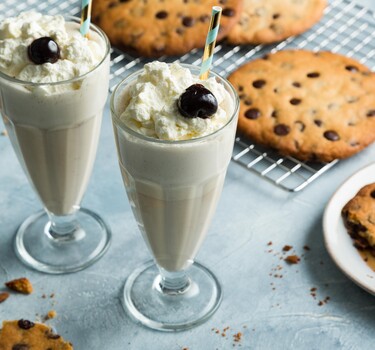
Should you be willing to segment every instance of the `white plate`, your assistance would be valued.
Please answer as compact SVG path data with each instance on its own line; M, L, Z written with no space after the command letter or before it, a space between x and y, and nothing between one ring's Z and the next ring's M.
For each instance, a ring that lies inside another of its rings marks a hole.
M347 179L338 189L334 194L328 203L323 216L323 227L325 244L328 251L334 261L343 272L358 285L375 296L375 273L363 260L354 246L352 240L348 234L343 222L341 215L341 211L345 204L365 185L375 182L375 163L365 167Z

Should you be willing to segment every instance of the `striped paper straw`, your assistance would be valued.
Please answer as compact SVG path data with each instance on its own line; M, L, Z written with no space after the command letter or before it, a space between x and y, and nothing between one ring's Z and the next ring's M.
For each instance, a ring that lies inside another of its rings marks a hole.
M220 20L221 16L222 8L218 6L214 6L212 9L211 19L209 28L208 33L206 38L206 42L202 59L202 63L200 73L200 80L204 80L208 78L209 72L211 66L216 40L220 24Z
M80 31L83 36L88 37L89 30L91 21L91 4L92 4L91 0L82 0L81 20Z

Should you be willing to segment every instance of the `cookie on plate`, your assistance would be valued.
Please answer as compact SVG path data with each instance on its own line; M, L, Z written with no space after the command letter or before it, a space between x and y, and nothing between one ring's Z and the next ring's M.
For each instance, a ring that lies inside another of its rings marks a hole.
M22 320L8 321L3 321L3 325L0 331L0 350L44 350L48 349L53 350L73 350L73 347L71 343L67 342L59 335L55 333L46 325L39 323L34 323L30 321L21 319Z
M375 183L373 183L363 187L344 207L342 210L342 214L344 222L349 234L354 241L354 245L360 250L367 249L375 256Z
M338 158L346 158L361 150L375 140L375 75L368 68L351 58L329 52L314 52L302 50L286 50L270 54L245 64L229 76L229 80L238 91L240 98L240 111L238 127L239 132L261 145L279 150L279 154L293 156L304 161L308 160L328 162Z
M219 5L223 8L217 41L223 38L235 24L239 18L242 7L243 0L197 0L193 1L179 0L150 0L146 1L130 0L95 0L93 4L92 17L94 22L105 31L113 45L129 53L150 57L159 57L163 55L182 55L195 48L204 48L207 33L209 26L212 6Z
M259 0L245 0L243 10L240 19L228 35L228 42L235 45L244 44L264 44L271 43L283 40L288 37L302 33L309 29L319 21L327 4L327 0L269 0L265 1Z

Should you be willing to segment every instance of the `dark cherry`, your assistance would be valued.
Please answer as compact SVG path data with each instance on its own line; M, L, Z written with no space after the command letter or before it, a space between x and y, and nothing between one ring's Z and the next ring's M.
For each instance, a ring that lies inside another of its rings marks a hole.
M180 112L184 117L191 118L195 118L197 117L205 119L215 114L218 108L218 104L215 96L207 89L203 85L199 84L194 84L187 88L184 93L182 93L177 102L178 108Z
M28 55L30 60L36 64L51 63L55 63L60 57L60 49L58 45L52 38L48 37L42 37L34 40L28 47Z

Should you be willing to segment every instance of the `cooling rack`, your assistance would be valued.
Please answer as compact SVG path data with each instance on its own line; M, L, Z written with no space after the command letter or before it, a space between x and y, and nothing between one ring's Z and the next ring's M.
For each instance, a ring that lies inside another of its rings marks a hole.
M348 0L331 0L322 20L309 31L296 37L290 38L275 45L241 46L229 46L224 43L216 46L213 69L225 77L246 62L261 56L268 52L273 52L283 49L306 49L315 51L324 50L340 53L358 60L373 70L375 69L375 18L373 12ZM301 162L291 157L282 157L275 152L252 143L248 140L236 137L232 160L236 163L266 180L286 190L295 192L304 188L336 164L338 160L328 163L311 163ZM80 14L80 1L76 0L28 0L21 2L17 0L6 0L0 4L0 19L16 15L21 11L32 9L43 12L53 14L61 13L75 15ZM128 74L143 66L151 59L133 57L114 48L111 53L111 89ZM181 57L162 57L158 60L168 62L177 61L197 65L201 63L202 50L196 49Z

